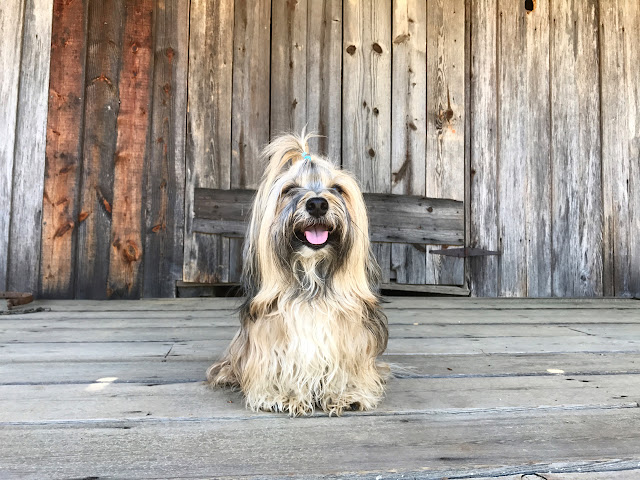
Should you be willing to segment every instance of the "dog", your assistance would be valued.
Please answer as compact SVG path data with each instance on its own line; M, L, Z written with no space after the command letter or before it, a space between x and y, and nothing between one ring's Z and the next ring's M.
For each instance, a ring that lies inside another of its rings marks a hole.
M389 368L375 359L386 349L388 337L387 319L381 308L378 292L380 270L370 248L367 213L363 196L354 177L325 158L308 153L308 135L285 134L274 139L263 151L263 157L268 163L254 200L244 246L244 261L242 279L246 300L240 308L240 328L221 360L208 368L207 378L210 385L238 387L244 393L247 407L256 411L288 412L290 416L309 415L318 407L332 415L339 415L345 410L367 410L375 408L382 398Z

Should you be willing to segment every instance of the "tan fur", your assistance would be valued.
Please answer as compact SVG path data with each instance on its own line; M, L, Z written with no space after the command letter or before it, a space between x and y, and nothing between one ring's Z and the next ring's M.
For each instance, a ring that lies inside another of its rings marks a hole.
M264 150L270 161L255 199L245 245L244 283L250 295L241 314L241 326L222 360L208 369L207 376L211 385L228 385L240 387L245 395L248 407L255 410L284 411L294 416L311 413L317 405L329 413L340 414L344 409L353 408L364 410L374 408L381 399L388 367L376 364L376 357L386 349L387 334L386 319L380 309L378 297L374 290L378 275L378 268L370 252L366 207L357 183L349 174L334 167L328 160L313 156L311 161L303 159L307 137L286 135L275 140ZM335 232L335 242L317 250L307 247L288 248L285 240L293 238L293 230L312 221L304 209L307 199L319 196L327 200L330 209L321 221ZM285 192L288 185L296 185L296 200L292 200ZM333 188L336 184L342 188L341 195Z

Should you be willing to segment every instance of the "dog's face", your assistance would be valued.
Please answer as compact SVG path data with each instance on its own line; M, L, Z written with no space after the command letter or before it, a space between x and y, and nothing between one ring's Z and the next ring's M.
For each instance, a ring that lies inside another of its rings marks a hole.
M274 184L272 195L277 200L272 232L272 238L277 245L288 247L291 254L307 257L312 256L338 260L353 244L354 213L349 210L350 202L354 195L359 195L359 191L353 192L357 188L352 179L325 160L307 158L290 165L286 165Z
M260 299L273 298L283 291L296 292L301 290L311 297L323 292L336 291L349 285L376 285L379 270L370 252L366 207L362 194L355 179L325 158L307 153L306 138L287 135L276 139L264 150L269 162L255 198L245 244L243 278L246 292L260 292Z

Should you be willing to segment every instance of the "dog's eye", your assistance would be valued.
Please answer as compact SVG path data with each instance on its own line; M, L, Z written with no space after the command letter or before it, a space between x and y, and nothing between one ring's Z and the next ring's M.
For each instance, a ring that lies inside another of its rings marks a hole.
M343 194L344 192L341 186L336 184L331 187L331 188L335 190L340 194Z
M282 194L283 196L286 195L292 191L293 189L298 187L298 186L294 184L289 184L291 185L288 185L283 189Z

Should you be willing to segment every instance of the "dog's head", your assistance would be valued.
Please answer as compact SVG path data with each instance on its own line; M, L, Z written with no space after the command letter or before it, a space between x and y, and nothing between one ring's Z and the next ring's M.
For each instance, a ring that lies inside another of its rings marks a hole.
M355 179L348 173L338 168L328 159L309 153L307 144L308 136L283 135L271 142L264 152L269 162L255 199L245 245L245 280L264 285L267 281L272 284L295 283L314 293L332 279L342 273L369 283L372 269L369 249L368 222L363 197Z

